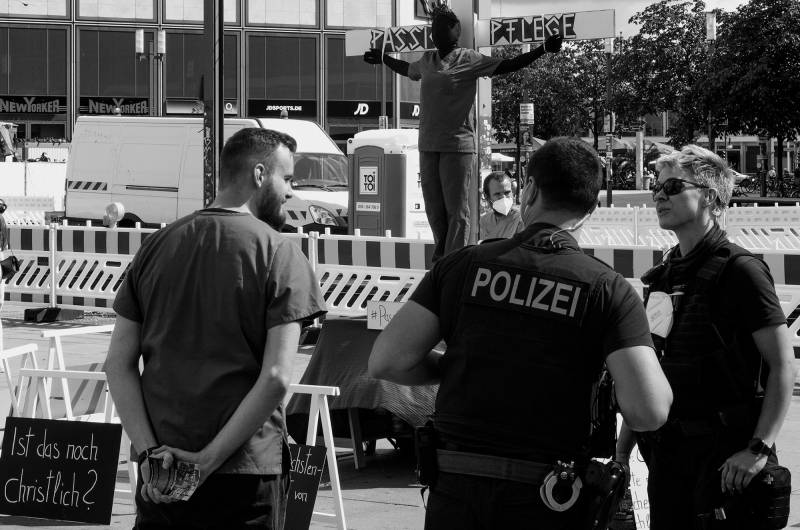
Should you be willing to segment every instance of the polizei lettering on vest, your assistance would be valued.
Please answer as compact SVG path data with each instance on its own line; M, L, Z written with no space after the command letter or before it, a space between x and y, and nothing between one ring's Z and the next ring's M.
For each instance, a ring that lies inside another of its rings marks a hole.
M468 278L466 302L526 312L542 314L557 318L580 320L583 315L588 288L587 284L572 280L491 264L474 266Z

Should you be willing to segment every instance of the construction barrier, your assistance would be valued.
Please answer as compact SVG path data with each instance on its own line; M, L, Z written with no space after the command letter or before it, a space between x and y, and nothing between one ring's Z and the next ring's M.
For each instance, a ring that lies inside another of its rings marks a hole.
M647 246L658 248L668 248L678 243L673 232L660 228L655 208L649 207L598 207L576 235L581 246L591 245L613 247ZM772 250L800 250L800 206L786 207L778 206L756 207L734 207L727 210L721 221L731 240L743 247L753 251ZM394 240L397 249L392 254L381 249L381 245L386 245L386 238L351 236L350 244L345 240L332 244L325 241L317 250L320 256L331 255L321 261L335 264L406 268L420 268L428 266L434 249L432 242L414 239ZM10 204L5 219L9 225L46 225L45 211L61 209L60 203L51 200L47 208L37 208L32 205L18 208Z
M142 243L154 230L64 226L54 226L10 227L12 249L21 262L20 270L6 285L5 300L35 305L83 309L109 309L123 280L124 273ZM406 302L431 264L433 245L430 241L398 238L325 235L313 233L285 234L289 240L298 245L311 264L319 280L321 289L332 314L344 316L364 316L367 301ZM800 250L770 250L753 252L769 265L782 306L789 320L793 343L800 348L800 256ZM583 251L601 260L631 282L641 295L642 285L638 278L662 260L665 249L646 246L622 246L584 245Z

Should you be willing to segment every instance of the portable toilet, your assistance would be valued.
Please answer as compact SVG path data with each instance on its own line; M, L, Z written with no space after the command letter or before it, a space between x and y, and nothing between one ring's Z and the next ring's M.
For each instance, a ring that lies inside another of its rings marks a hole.
M384 235L388 229L394 237L432 239L432 232L427 220L419 175L418 129L381 129L360 132L348 141L347 148L350 176L350 212L349 233L353 234L355 229L359 229L362 235Z

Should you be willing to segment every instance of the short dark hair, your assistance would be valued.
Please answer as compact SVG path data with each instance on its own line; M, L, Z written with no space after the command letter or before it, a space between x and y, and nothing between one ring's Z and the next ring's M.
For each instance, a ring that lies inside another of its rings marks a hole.
M483 182L483 190L484 196L489 197L489 186L491 181L496 181L500 183L504 182L506 180L511 180L509 176L505 172L501 171L495 171L488 174L485 178Z
M293 137L274 130L258 128L244 128L230 137L225 144L220 156L220 188L224 187L235 182L241 173L248 170L256 163L264 162L268 172L272 172L273 164L271 156L280 145L287 147L292 153L296 152L297 144Z
M577 138L559 137L548 141L534 153L527 167L528 176L533 179L542 196L545 208L549 210L565 210L576 213L583 214L590 212L596 207L602 175L602 166L599 156L587 143Z

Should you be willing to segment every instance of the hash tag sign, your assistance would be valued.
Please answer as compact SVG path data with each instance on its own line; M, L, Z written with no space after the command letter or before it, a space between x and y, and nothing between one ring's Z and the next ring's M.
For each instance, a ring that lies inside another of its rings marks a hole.
M0 463L0 513L14 515L100 524L110 524L122 428L119 424L7 417L5 426Z
M312 518L315 501L326 460L326 447L318 446L310 446L298 444L289 444L291 459L291 483L284 526L284 530L308 530Z

